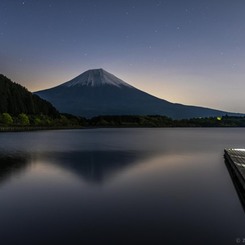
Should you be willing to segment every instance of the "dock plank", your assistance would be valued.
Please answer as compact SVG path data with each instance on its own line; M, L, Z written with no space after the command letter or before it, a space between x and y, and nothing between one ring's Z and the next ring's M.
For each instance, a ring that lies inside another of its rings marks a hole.
M244 182L240 184L244 184L244 189L245 187L245 153L245 149L225 149L225 156L231 165L233 165L237 170L241 176L242 177L241 181Z

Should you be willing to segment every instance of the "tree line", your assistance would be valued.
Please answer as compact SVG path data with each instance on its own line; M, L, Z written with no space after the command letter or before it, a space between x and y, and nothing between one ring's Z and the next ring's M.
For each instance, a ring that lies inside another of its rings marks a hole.
M228 116L220 117L198 118L186 119L178 120L174 120L165 116L152 115L146 116L135 116L131 115L115 116L101 116L95 117L88 119L81 117L74 116L69 114L60 114L60 116L55 118L50 116L41 114L37 115L30 115L23 113L16 115L12 115L7 112L0 114L0 127L23 127L27 126L36 127L101 127L114 127L118 128L123 127L245 127L245 117L234 117Z
M70 115L60 114L60 116L55 118L47 115L42 114L36 115L28 115L24 113L20 113L20 114L15 116L5 112L5 113L0 114L0 126L3 127L23 127L27 126L36 127L65 127L82 126L86 126L86 120L82 118L77 117Z
M165 116L154 115L142 116L133 116L101 116L92 118L88 121L90 126L105 127L164 127L245 127L245 117L234 117L226 115L222 117L216 117L196 118L176 120L170 118Z

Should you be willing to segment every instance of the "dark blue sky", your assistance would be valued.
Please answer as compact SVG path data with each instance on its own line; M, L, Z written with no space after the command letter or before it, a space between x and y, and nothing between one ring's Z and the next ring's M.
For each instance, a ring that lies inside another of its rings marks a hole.
M131 84L157 96L175 102L200 105L232 111L245 112L245 12L245 0L165 0L127 0L121 1L99 0L0 0L0 72L33 91L50 87L64 82L78 75L88 69L103 68Z

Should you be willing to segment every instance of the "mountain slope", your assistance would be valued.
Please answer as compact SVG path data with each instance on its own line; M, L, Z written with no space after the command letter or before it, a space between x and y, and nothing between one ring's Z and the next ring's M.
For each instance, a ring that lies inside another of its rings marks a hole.
M0 74L0 113L8 112L13 115L17 115L21 113L32 114L42 114L57 117L59 113L50 103L42 99L36 95L34 95L25 88L18 84L13 82L2 74Z
M157 98L138 89L130 85L118 78L102 69L96 69L94 70L88 70L77 77L56 87L36 92L40 97L51 102L52 104L62 112L70 113L76 115L87 117L91 117L101 115L164 115L175 119L199 117L221 116L226 114L231 115L239 115L212 109L171 103L165 100Z

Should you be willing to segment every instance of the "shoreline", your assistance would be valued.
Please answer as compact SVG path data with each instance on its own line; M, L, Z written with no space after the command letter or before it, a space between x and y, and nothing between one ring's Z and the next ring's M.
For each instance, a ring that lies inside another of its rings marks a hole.
M67 130L72 129L70 130L75 129L84 129L85 127L78 126L70 127L46 127L48 126L40 127L33 127L29 126L31 127L0 127L0 133L15 132L26 132L37 131L54 130L60 130L69 129Z
M157 126L153 127L149 126L105 126L87 126L89 127L84 126L80 126L60 127L37 127L33 127L29 126L31 127L0 127L0 133L15 132L26 132L39 131L58 130L67 130L86 129L113 129L136 128L243 128L245 127L233 126Z

